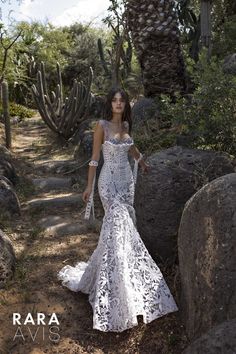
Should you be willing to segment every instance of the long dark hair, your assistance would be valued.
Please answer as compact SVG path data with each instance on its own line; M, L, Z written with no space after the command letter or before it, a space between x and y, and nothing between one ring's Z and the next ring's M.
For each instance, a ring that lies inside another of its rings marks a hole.
M129 125L129 134L131 134L132 128L131 105L130 107L129 97L126 91L118 87L114 87L112 88L111 88L107 95L105 103L103 118L109 121L110 120L112 119L112 100L114 97L116 93L120 93L125 102L125 106L124 111L122 115L122 121L128 121Z

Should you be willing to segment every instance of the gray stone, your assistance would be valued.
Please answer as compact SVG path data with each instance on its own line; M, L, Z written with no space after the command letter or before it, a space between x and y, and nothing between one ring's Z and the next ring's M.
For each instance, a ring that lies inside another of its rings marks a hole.
M64 196L45 199L45 198L38 199L34 199L29 201L25 204L26 209L38 209L43 210L47 208L52 208L56 209L61 208L75 207L79 208L83 206L84 204L82 197L79 193L78 195L68 195Z
M186 348L182 354L236 354L236 319L231 319L233 320L226 321L217 326L214 327L195 341L189 345L187 349Z
M80 147L80 151L84 154L82 155L86 155L86 157L90 157L92 155L93 143L93 131L87 131L85 132L84 132L82 140L81 138Z
M14 184L16 183L17 179L17 175L14 167L12 163L4 158L0 158L0 176L4 176L5 177Z
M149 174L143 174L139 170L136 188L135 199L135 206L137 217L137 224L140 234L153 258L158 262L163 261L171 264L177 260L177 236L180 220L184 206L188 199L199 189L205 184L218 177L226 174L234 172L234 167L228 154L221 153L213 151L208 151L189 149L181 147L174 147L158 152L149 157L147 161L150 165L150 170Z
M140 125L143 125L147 120L152 119L157 119L159 115L159 108L156 100L149 98L144 97L135 102L132 108L132 112L133 126L135 129L140 127Z
M39 226L45 230L45 235L62 236L68 236L87 233L88 229L85 223L79 222L71 222L71 219L65 218L66 217L54 216L49 216L47 217L42 219L38 222Z
M179 264L181 283L181 312L189 338L194 338L208 331L211 327L220 323L226 320L236 318L236 259L235 255L236 243L236 173L232 173L218 178L207 184L191 197L186 204L182 216L179 231L178 244Z
M42 172L55 173L57 174L64 173L68 172L72 170L78 166L78 161L74 160L49 160L51 161L46 161L37 165L36 168L37 169Z
M40 178L32 179L32 182L36 188L46 191L55 190L67 189L71 187L72 185L72 179L69 177L50 177L46 178Z
M39 227L45 230L45 235L57 236L61 237L62 236L70 236L87 233L88 231L92 229L98 231L101 227L101 223L100 221L96 219L97 220L91 222L86 220L83 220L79 222L71 222L71 219L63 216L54 215L50 215L48 216L43 218L38 221Z
M20 203L11 183L8 179L2 176L0 178L0 213L8 213L11 215L18 214L19 216L21 212L20 209Z
M73 145L79 145L83 137L85 131L91 131L91 120L89 119L84 120L86 121L81 122L79 127L75 134L69 139L69 143Z
M12 156L10 151L5 147L1 145L0 146L0 159L4 158L6 160L10 162L12 161Z
M16 259L12 243L8 237L4 234L2 230L0 230L0 288L4 288L6 281L12 277L14 272L15 267Z

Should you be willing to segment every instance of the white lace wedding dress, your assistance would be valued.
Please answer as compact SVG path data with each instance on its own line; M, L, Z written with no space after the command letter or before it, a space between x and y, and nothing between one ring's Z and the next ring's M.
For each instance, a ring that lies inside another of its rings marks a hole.
M135 180L128 158L128 151L134 143L132 138L128 134L128 122L123 122L124 132L122 140L117 138L111 122L101 119L99 123L104 127L104 142L102 146L104 162L98 181L98 189L105 213L97 247L87 262L79 262L74 267L67 265L61 269L57 278L62 281L63 285L76 292L80 291L89 295L89 301L93 309L93 328L103 331L110 331L121 332L138 324L136 315L143 315L143 323L148 323L155 319L178 309L160 270L148 252L137 230L135 212L133 205L134 200Z

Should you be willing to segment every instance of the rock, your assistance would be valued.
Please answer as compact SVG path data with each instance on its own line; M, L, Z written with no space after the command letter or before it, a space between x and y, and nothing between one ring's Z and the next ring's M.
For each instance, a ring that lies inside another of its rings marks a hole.
M4 159L10 162L12 161L12 156L10 151L5 147L1 145L0 146L0 160L3 159Z
M8 179L2 176L0 176L0 212L2 213L6 212L12 215L16 214L20 215L21 211L20 210L20 203L11 183Z
M62 216L60 216L51 215L44 218L43 218L38 222L39 226L45 230L45 235L50 235L62 237L63 236L69 236L81 234L84 234L88 232L88 227L86 223L83 219L81 222L71 222L71 218L60 217Z
M144 97L135 102L132 108L132 112L133 126L135 129L138 128L146 122L147 120L152 119L157 119L159 115L159 110L158 106L157 101L151 98L146 98Z
M9 150L5 147L0 145L0 176L4 176L14 184L16 183L17 179L17 177L15 169L12 163L12 156Z
M223 69L224 73L232 74L236 75L236 53L229 55L226 57L225 57L223 65Z
M14 184L16 183L17 179L17 175L14 167L13 164L4 158L1 158L0 156L0 176L4 176L5 177Z
M58 197L51 198L45 199L47 198L35 199L31 200L26 203L26 209L31 209L36 210L34 209L44 210L47 208L54 208L52 209L75 207L79 208L85 205L80 194L77 195L69 195Z
M88 131L84 132L84 133L80 143L80 150L83 155L87 157L91 157L92 153L93 145L93 131Z
M223 322L219 325L214 327L195 341L189 345L187 349L186 348L182 354L236 354L236 335L235 337L236 329L236 318L228 321Z
M212 151L197 150L180 147L172 147L158 152L149 157L147 161L150 165L150 170L149 174L142 174L139 169L135 195L135 206L137 217L137 225L141 236L155 261L159 262L161 261L173 264L177 258L177 235L182 212L185 204L192 195L205 184L218 177L235 171L229 154Z
M194 338L206 332L214 326L226 320L236 318L236 259L235 255L236 241L236 173L231 173L214 180L203 187L189 199L185 206L182 216L179 230L178 247L179 261L181 284L181 311L189 338Z
M72 179L69 177L50 177L46 178L37 178L32 180L32 182L36 188L46 191L56 190L67 189L71 187L72 185Z
M8 237L4 234L2 230L0 230L0 288L3 288L6 282L6 281L12 277L14 272L16 259L12 243Z
M78 161L74 160L51 160L49 161L48 161L38 164L36 168L40 170L40 172L46 173L44 172L46 172L54 174L54 173L59 174L71 171L74 169L78 166Z
M73 137L69 139L69 143L73 144L74 145L78 145L81 141L83 138L85 132L88 132L92 130L91 123L92 125L92 121L91 119L87 119L81 123L77 131L73 136Z

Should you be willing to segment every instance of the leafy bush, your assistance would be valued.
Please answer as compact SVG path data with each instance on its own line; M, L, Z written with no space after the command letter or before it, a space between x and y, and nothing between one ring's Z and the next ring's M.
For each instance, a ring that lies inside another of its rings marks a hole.
M20 119L29 118L30 118L35 115L35 110L30 109L22 105L14 103L15 102L10 102L9 109L9 113L11 117L16 116L20 118ZM2 116L2 106L0 103L0 113Z
M224 151L234 155L236 152L236 77L228 74L224 74L222 70L222 63L213 58L210 64L207 63L206 56L203 54L193 73L193 77L196 87L195 92L191 95L184 97L177 97L177 101L174 105L167 96L162 96L162 103L161 108L162 114L172 120L172 124L179 133L182 138L185 137L185 145L196 148L209 149Z

